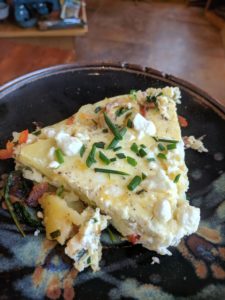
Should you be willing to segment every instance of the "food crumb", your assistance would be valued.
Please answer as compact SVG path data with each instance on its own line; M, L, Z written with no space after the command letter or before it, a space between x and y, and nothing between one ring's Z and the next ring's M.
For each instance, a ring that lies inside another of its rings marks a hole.
M153 255L152 260L151 264L153 265L156 264L160 264L160 261L158 257L154 257Z
M38 236L40 233L40 229L39 231L38 229L34 231L34 236Z
M200 138L196 138L193 136L184 136L183 139L184 143L186 148L190 148L197 151L201 153L204 152L208 152L208 150L204 145L202 141L204 137L205 136L198 137Z

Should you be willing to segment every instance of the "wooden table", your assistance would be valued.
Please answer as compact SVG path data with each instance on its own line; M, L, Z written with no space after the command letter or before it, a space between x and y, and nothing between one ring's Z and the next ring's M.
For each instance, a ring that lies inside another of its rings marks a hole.
M75 54L74 50L68 50L60 49L38 46L27 44L20 44L6 40L0 38L0 85L1 85L17 77L36 70L58 64L70 63L75 61Z

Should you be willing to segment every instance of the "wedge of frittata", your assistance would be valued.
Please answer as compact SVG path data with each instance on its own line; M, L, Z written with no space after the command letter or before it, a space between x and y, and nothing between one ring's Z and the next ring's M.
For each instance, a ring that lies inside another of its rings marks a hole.
M100 209L101 213L110 217L112 225L126 238L133 243L139 243L148 249L156 251L161 254L171 254L167 247L177 245L185 235L189 235L197 230L200 219L200 213L199 209L190 205L185 194L188 188L187 168L184 159L184 146L178 121L176 106L180 99L180 90L175 87L167 87L160 89L149 88L145 91L132 91L128 94L105 99L94 104L83 105L79 111L69 118L57 124L43 128L39 135L29 134L27 142L17 146L14 152L17 168L23 169L24 176L39 181L47 181L57 187L63 186L65 190L74 192L83 202L92 207ZM45 200L42 199L41 203L45 213L46 206ZM70 246L71 242L67 247L67 253L72 257Z

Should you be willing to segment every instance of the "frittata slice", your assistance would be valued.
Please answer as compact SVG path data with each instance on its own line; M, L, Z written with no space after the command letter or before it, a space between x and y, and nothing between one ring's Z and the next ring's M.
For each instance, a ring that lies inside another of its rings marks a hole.
M156 89L150 88L145 91L133 91L129 94L106 99L92 105L85 105L71 117L57 124L43 128L39 136L30 134L28 142L17 147L14 155L19 168L23 168L25 176L31 178L35 173L40 180L47 180L54 186L63 186L68 191L73 190L86 204L100 208L101 212L110 216L113 226L125 237L132 242L141 244L148 249L156 251L161 254L170 254L169 246L177 245L182 237L196 231L200 220L200 209L190 206L185 194L188 188L187 168L184 159L184 148L177 116L176 105L180 98L179 88L167 87L162 89Z

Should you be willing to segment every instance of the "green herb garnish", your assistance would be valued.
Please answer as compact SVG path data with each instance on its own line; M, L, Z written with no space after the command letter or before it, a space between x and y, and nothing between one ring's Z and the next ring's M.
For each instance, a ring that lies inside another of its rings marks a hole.
M123 148L120 146L117 147L112 150L115 152Z
M90 265L91 263L91 259L90 255L87 259L87 264Z
M137 99L137 94L136 96L137 91L133 89L131 90L130 91L130 96L133 98L131 99L136 101Z
M137 161L133 158L129 156L127 156L127 158L126 158L128 163L132 166L136 166L137 165Z
M140 147L143 148L147 148L147 146L143 144L141 144Z
M152 138L157 142L172 143L177 143L180 141L169 139L165 139L154 137Z
M145 157L147 154L147 152L142 148L141 148L138 153L139 153L140 158L141 157Z
M133 123L130 118L129 120L128 118L127 123L127 127L129 128L133 128Z
M138 147L136 143L133 143L130 148L134 153L138 154L139 150L138 151Z
M158 144L158 149L161 151L165 151L166 150L165 146L161 143Z
M113 174L122 175L126 176L129 175L129 174L122 171L109 169L97 168L95 168L94 171L97 172L104 173Z
M120 117L121 116L130 110L128 107L122 107L118 109L115 113L116 117Z
M97 142L93 144L97 147L95 148L99 148L104 149L105 145L105 143L103 142Z
M116 155L119 159L123 159L127 157L126 156L124 153L117 153Z
M181 174L180 174L176 175L176 176L174 180L174 183L178 183L178 182L180 178Z
M107 228L110 238L112 242L116 242L116 240L115 236L112 231L108 228Z
M61 149L59 148L58 147L55 151L55 156L58 163L62 164L64 161L64 155Z
M130 182L127 187L130 191L132 191L140 184L142 180L140 176L135 176Z
M107 157L103 152L99 151L99 157L102 162L107 165L110 164L110 159L107 158Z
M81 145L83 146L81 147L79 153L81 158L82 156L83 158L84 153L86 149L85 145Z
M161 159L167 160L165 159L167 159L166 155L162 153L158 153L157 157Z
M176 143L172 143L174 144L169 144L165 147L167 147L167 150L171 150L176 149Z
M120 132L118 128L118 127L115 126L107 114L104 111L104 117L105 121L109 128L117 139L120 140L122 140L122 136L123 137Z
M102 108L99 106L95 108L94 112L97 113L100 111L101 111Z
M64 192L64 187L62 184L61 186L57 188L56 193L57 196L62 197L62 195Z
M112 162L116 161L116 157L112 158L111 157L110 162Z
M113 139L108 146L107 149L114 149L120 141L120 140L115 137ZM126 134L127 130L128 129L124 127L124 129L123 127L120 131L120 133L122 137Z
M97 223L98 222L96 218L93 218L94 223Z
M86 165L90 168L92 164L93 164L97 161L95 159L96 147L94 143L92 146L92 148L86 160Z
M61 231L60 230L56 230L52 232L51 231L50 235L52 239L56 239L57 238L61 235Z
M155 158L147 158L148 163L149 162L151 162L155 161Z

